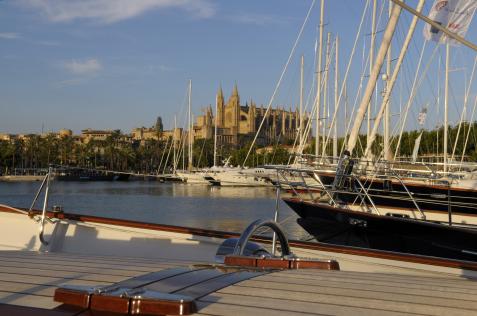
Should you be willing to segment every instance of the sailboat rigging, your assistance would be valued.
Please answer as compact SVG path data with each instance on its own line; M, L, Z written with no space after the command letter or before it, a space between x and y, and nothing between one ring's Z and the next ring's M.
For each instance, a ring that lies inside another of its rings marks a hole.
M467 222L471 217L456 219L452 211L453 205L450 200L459 190L451 188L450 184L439 186L427 186L414 181L405 182L391 169L384 167L385 175L358 175L353 172L354 167L359 161L351 158L357 144L359 133L378 79L386 58L389 54L390 45L400 17L403 6L401 1L391 0L399 5L393 6L380 46L347 143L346 149L341 156L335 174L327 184L313 171L296 169L295 172L303 172L320 181L313 188L319 188L320 193L317 197L306 183L300 189L310 196L304 199L291 183L290 188L299 197L285 197L284 201L300 216L298 223L320 242L426 255L466 260L477 261L476 230L471 229ZM412 22L392 76L387 85L380 110L366 148L366 154L370 151L372 142L375 138L381 117L385 111L402 62L425 0L421 0L416 9L417 13ZM447 214L441 209L441 217L420 208L420 195L427 189L432 190L426 194L431 197L431 201L424 201L424 205L434 207L441 203L448 206ZM447 67L449 69L449 44L447 43ZM464 205L456 204L460 211L464 211ZM447 170L447 157L445 157L444 174ZM459 35L449 37L459 41ZM394 195L396 190L402 192L400 196ZM444 142L444 153L448 144ZM380 206L389 201L386 207ZM412 193L408 186L413 186ZM435 219L429 221L428 216ZM404 194L409 196L404 200ZM407 203L406 208L401 207ZM448 215L447 225L445 219ZM477 213L472 213L473 218Z

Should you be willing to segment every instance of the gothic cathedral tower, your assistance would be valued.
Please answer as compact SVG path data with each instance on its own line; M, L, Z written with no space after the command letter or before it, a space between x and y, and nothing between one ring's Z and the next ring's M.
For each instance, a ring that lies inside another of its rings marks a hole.
M240 129L240 98L238 92L237 86L235 83L232 94L229 99L226 106L225 113L226 111L225 120L225 127L229 128L230 133L232 137L234 144L238 144L238 137Z
M225 117L224 110L224 101L223 92L221 86L220 86L216 96L217 108L217 114L216 112L217 118L217 127L219 128L223 128L225 124L224 123L224 115Z
M237 131L238 130L240 119L240 98L238 93L237 84L235 84L233 90L232 95L229 100L229 104L228 105L232 107L233 114L232 118L233 124L233 126L237 127Z

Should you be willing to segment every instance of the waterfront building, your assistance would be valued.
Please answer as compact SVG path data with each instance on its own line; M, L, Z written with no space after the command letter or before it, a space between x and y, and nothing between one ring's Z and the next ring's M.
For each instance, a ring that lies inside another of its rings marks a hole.
M73 136L73 132L69 129L62 129L57 132L48 132L40 134L28 133L30 134L0 134L0 141L3 141L12 142L16 140L27 142L36 137L44 138L51 137L59 139L67 137L76 137L78 136Z
M131 139L134 141L139 141L142 145L146 141L151 140L155 140L166 141L172 138L178 142L183 136L183 128L177 128L169 130L159 130L155 127L149 127L151 128L144 127L140 127L132 129L131 134Z
M114 131L110 130L94 130L89 128L81 131L81 137L83 141L83 143L88 143L93 140L96 141L103 141L107 139L107 137L111 136L112 135Z
M73 135L73 134L72 130L68 129L61 129L57 132L59 133L55 133L57 138L70 137L74 136Z
M13 140L14 138L15 140L15 135L11 134L0 134L0 141L8 141L8 142Z

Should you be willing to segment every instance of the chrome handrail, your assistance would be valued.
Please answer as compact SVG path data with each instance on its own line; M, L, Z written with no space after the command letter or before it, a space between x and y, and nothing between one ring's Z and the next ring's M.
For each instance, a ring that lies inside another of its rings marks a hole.
M243 255L246 246L249 240L252 236L254 232L258 229L262 227L267 227L272 229L276 234L280 242L281 248L282 257L289 257L294 255L291 253L288 241L281 227L277 222L267 219L258 219L252 223L244 230L236 244L234 250L233 254L239 256Z
M49 178L50 171L48 171L48 172L43 179L39 189L38 190L33 200L29 209L29 213L30 212L32 211L35 204L38 199L45 184Z
M337 206L337 204L333 197L333 195L327 191L326 187L321 180L321 178L315 172L311 173L313 174L312 178L320 184L326 194L329 196L330 200L335 207ZM305 183L306 187L307 185L304 179L303 179Z
M421 214L421 219L425 220L426 219L426 215L424 213L420 208L412 195L412 193L410 192L405 184L400 177L398 177L391 169L392 174L391 175L392 178L396 178L400 183L404 189L405 189L411 200L420 214Z
M37 216L32 217L40 224L39 231L39 238L42 244L46 246L50 243L44 238L44 234L45 222L54 223L46 214L48 206L49 193L50 187L50 183L53 172L53 168L49 165L48 171L43 180L38 191L37 192L33 201L29 209L28 214L32 214L32 210L40 195L44 188L45 190L44 200L43 203L42 212L39 219Z
M279 211L280 193L280 188L281 187L277 186L276 191L276 200L274 218L274 222L277 223L278 223L279 217ZM276 243L276 241L277 235L275 231L273 232L272 243L272 254L275 255Z
M354 181L358 183L361 189L362 190L359 192L357 192L359 197L360 197L362 202L364 202L364 198L362 197L361 197L360 193L362 191L370 203L375 212L379 215L381 215L374 202L366 189L357 176L353 175L343 175L346 177L352 178ZM367 208L367 204L365 203L364 204Z
M52 169L50 165L48 173L46 177L46 182L45 195L43 205L42 213L40 221L40 227L39 238L42 244L46 246L50 243L44 239L43 233L44 235L44 230L46 215L46 209L47 211L49 192L51 175L52 173Z

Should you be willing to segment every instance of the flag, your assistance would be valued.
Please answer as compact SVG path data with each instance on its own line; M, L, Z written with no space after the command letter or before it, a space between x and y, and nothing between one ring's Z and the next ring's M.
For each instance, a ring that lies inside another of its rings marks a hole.
M445 27L450 31L462 37L465 37L477 6L477 1L473 0L436 0L433 5L429 14L429 18L435 22ZM424 37L428 40L436 41L442 43L447 43L449 39L444 33L427 23L424 29ZM450 43L455 45L459 44L454 40L450 40Z
M415 144L413 149L412 158L412 162L415 163L417 159L417 157L419 150L421 140L423 132L421 130L421 132L417 138L416 137Z
M418 115L418 121L419 125L423 126L425 122L427 115L427 105L426 107L422 109L420 113Z

